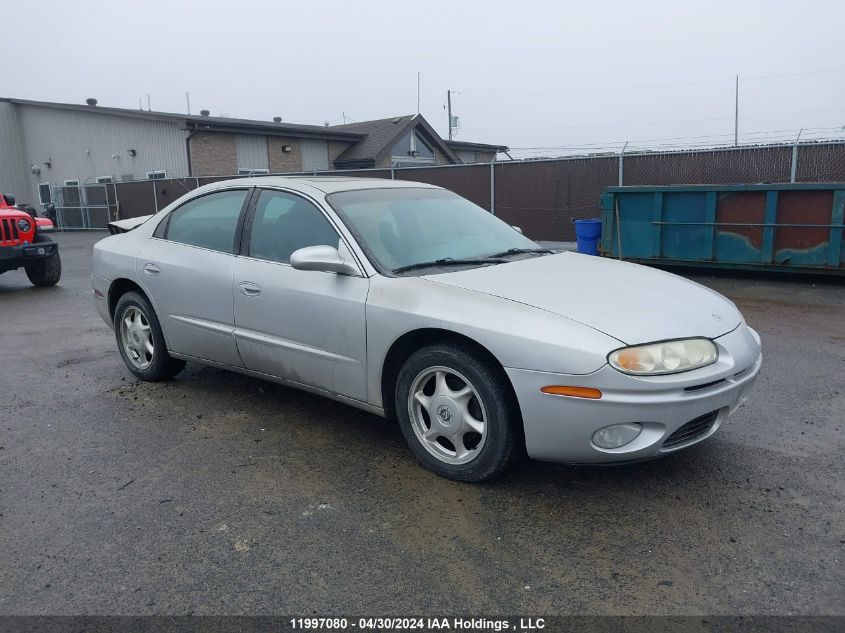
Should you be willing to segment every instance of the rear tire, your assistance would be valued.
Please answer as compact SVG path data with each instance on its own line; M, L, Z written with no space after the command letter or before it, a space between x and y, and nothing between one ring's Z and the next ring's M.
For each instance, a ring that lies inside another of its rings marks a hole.
M444 342L425 347L413 353L400 370L395 390L395 409L401 430L410 449L425 466L439 475L458 481L479 482L491 478L505 470L517 455L518 438L514 428L519 422L518 411L511 401L510 388L501 372L469 346L458 343Z
M52 255L42 260L30 264L25 267L25 271L31 283L37 287L45 287L57 284L61 277L62 268L60 256L58 251ZM53 241L44 236L36 234L33 243L50 243Z
M128 369L139 379L152 382L166 380L178 374L186 365L185 361L174 358L168 354L162 330L157 316L148 299L138 292L130 291L121 296L117 303L114 313L114 328L118 349Z

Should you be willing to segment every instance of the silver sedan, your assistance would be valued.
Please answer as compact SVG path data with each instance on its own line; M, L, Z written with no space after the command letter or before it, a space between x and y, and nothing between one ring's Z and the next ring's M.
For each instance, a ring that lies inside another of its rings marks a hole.
M746 399L762 363L760 339L729 299L686 279L646 267L573 253L551 253L478 206L446 190L425 184L371 179L266 177L219 182L197 189L152 216L116 223L118 232L95 245L92 283L97 311L115 332L118 349L130 371L144 381L174 377L188 361L224 368L314 392L396 420L411 450L424 465L443 476L466 481L482 481L502 471L523 451L535 459L582 463L625 462L665 455L709 438Z

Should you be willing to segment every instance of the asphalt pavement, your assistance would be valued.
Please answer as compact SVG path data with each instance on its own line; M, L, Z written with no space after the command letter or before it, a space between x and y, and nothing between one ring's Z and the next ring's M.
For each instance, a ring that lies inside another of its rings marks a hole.
M394 423L318 397L250 378L192 364L173 381L161 384L138 383L124 367L111 332L93 310L89 280L91 247L103 233L58 234L65 273L57 288L35 289L20 270L0 275L0 614L391 614L424 613L547 614L845 614L845 283L818 279L698 273L691 276L733 299L763 338L765 362L752 398L711 440L662 460L617 467L576 467L523 461L501 478L479 486L441 480L415 463Z

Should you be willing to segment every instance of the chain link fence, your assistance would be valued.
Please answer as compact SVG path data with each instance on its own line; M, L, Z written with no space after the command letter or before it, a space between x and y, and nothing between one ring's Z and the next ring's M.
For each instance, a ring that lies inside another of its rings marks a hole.
M109 221L115 219L117 212L117 202L116 191L113 184L83 184L79 185L52 186L50 193L50 199L55 211L54 219L59 230L76 229L104 229Z
M457 193L523 230L526 235L536 240L571 241L575 239L573 220L600 216L600 195L605 187L620 185L731 184L754 183L825 182L845 181L845 142L809 142L796 145L778 145L681 151L598 154L550 159L507 161L478 164L289 173L283 175L369 177L423 182L440 186ZM114 183L116 215L121 219L154 213L193 189L212 182L241 176L191 177Z

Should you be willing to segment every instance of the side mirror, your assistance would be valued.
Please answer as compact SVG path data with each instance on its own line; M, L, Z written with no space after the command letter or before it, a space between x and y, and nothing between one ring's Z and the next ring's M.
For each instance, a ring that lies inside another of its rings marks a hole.
M356 266L344 260L336 248L326 245L319 245L302 248L295 251L290 258L291 265L294 269L330 272L347 275L360 276L359 271Z
M512 226L512 228L518 232L518 233L523 234L523 230L518 226Z
M16 205L16 199L14 195L8 194L3 194L5 201L8 206L13 207Z

